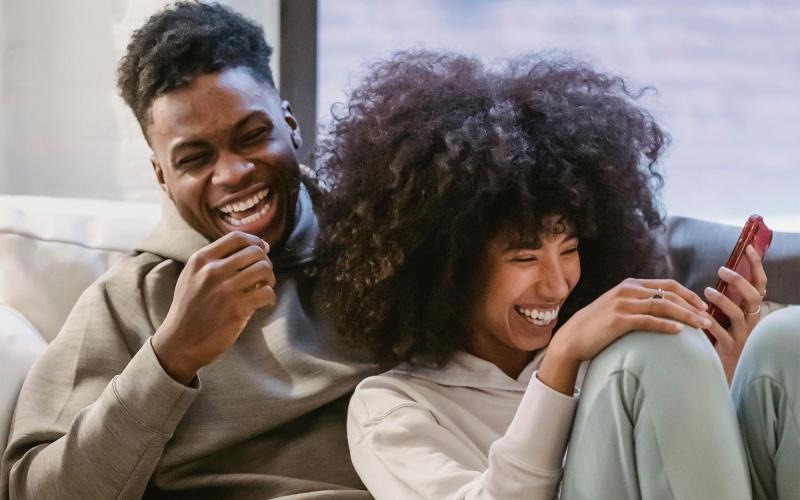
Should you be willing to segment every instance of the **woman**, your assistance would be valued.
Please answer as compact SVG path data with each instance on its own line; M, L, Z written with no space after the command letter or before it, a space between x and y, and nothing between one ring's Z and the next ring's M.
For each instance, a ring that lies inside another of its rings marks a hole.
M719 359L698 328L707 328L729 346L701 299L673 280L631 278L664 275L663 259L653 234L663 224L654 195L662 181L655 167L666 137L648 113L637 107L624 82L568 60L519 59L500 70L486 70L479 62L455 54L403 53L374 66L337 120L325 145L320 177L330 183L330 196L322 215L321 244L332 264L323 274L330 309L341 330L372 347L379 361L396 368L366 380L356 389L349 410L348 437L356 470L376 498L551 498L557 493L565 449L569 443L561 498L750 498L746 463ZM578 402L575 388L582 365L593 360ZM766 281L759 259L749 254L757 279ZM757 299L742 306L753 312L762 298L748 289L744 296ZM753 320L735 324L737 335L752 328Z

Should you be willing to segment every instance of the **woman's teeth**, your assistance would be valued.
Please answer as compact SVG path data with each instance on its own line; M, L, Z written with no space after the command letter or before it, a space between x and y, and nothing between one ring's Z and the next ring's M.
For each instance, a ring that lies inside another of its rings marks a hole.
M537 326L544 326L550 323L557 318L559 310L558 306L557 308L546 310L531 309L515 306L516 311L531 323Z

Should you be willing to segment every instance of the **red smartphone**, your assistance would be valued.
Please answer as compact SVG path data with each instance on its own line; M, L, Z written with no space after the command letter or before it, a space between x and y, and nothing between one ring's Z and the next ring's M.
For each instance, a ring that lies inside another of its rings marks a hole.
M745 253L746 248L748 244L752 245L758 255L763 259L772 240L773 232L765 224L762 217L754 214L750 216L745 224L733 250L725 266L743 276L747 281L752 282L752 274L749 261ZM730 298L735 304L740 304L743 298L739 292L733 288L728 289L728 283L719 278L716 285L716 290ZM716 305L710 304L708 311L717 322L725 329L729 328L731 323L729 318ZM705 332L712 344L716 343L716 339L706 330Z

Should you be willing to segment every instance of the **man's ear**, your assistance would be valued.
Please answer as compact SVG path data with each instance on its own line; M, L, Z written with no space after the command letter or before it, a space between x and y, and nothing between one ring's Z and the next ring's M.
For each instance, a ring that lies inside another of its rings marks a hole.
M155 155L151 155L150 161L154 171L154 173L161 188L167 195L171 199L173 199L167 184L164 177L164 173L162 168Z
M297 151L302 145L302 139L299 124L294 116L292 112L290 103L284 99L281 104L285 121L290 129L290 136L293 146Z

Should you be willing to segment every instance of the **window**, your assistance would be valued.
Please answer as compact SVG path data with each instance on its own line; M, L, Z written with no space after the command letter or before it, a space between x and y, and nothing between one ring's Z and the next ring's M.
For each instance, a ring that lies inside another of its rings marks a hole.
M800 97L800 48L793 28L800 23L800 10L791 3L725 2L721 1L673 2L668 0L640 3L588 0L581 1L465 0L318 0L318 125L328 125L332 103L345 101L344 89L355 86L367 60L386 57L395 50L417 47L444 48L477 55L489 60L549 49L564 50L592 63L598 69L618 74L637 86L651 85L659 91L642 101L672 137L672 143L660 163L666 180L662 198L667 213L686 215L741 225L750 213L759 212L774 228L800 230L800 211L794 198L800 186Z

